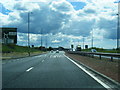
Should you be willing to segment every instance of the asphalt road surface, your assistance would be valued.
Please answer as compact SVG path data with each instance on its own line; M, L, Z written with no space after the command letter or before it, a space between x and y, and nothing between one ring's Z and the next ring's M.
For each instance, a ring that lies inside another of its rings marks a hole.
M49 53L37 56L23 58L12 60L9 62L3 64L2 67L2 76L3 74L2 80L3 78L2 84L3 88L105 88L104 85L102 85L99 83L89 75L86 73L76 65L67 58L64 54L62 51L58 53L54 52L53 53L49 52Z

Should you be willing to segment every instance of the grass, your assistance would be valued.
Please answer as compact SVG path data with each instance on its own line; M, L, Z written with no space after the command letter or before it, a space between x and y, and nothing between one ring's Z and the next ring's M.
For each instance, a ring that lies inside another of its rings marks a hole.
M12 44L4 45L3 43L2 48L2 53L6 53L17 52L26 52L30 51L31 52L36 52L41 50L34 48L29 48L26 46L20 46Z
M37 55L45 52L41 51L40 51L38 47L33 48L29 48L26 46L20 46L13 44L7 44L9 45L2 44L2 58L3 60L16 58L23 57L29 56L28 55L28 50L30 53L30 55Z

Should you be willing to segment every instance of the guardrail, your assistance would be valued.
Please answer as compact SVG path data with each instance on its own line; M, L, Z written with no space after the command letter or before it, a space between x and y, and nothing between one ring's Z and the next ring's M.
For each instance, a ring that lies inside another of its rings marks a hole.
M111 61L113 61L113 57L115 57L119 59L120 59L120 53L106 53L94 52L89 52L77 51L67 51L68 53L75 54L79 54L85 56L92 56L90 57L94 58L94 55L99 55L100 60L102 57L103 56L107 56L111 57Z

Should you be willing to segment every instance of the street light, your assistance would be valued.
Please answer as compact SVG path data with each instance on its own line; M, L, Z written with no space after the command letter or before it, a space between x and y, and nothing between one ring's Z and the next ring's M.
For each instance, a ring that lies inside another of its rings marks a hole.
M120 7L119 6L120 2L118 2L118 15L117 13L118 17L117 30L117 50L119 50L120 49L119 44L119 40L120 36L119 38L120 33L119 26L119 18L120 20L119 15L120 15L119 10Z
M92 30L92 35L91 44L92 49L93 47L93 28Z
M42 27L41 29L41 49L42 47Z
M85 41L83 36L83 50L84 48L84 41Z
M118 16L118 20L117 31L117 49L119 49L119 14L117 14Z
M29 36L30 29L30 14L33 12L28 12L28 54L30 57L30 37L29 39L30 35Z
M47 47L47 43L48 39L47 41L47 35L46 38L46 49Z

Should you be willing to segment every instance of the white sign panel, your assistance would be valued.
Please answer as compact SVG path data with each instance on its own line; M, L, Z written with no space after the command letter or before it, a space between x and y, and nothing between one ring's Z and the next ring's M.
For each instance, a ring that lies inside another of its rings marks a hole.
M9 32L9 35L17 35L17 32Z

